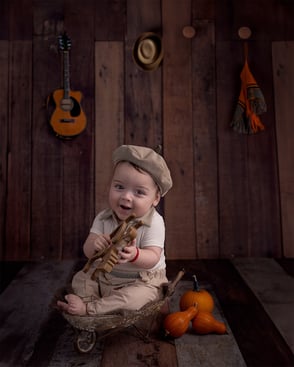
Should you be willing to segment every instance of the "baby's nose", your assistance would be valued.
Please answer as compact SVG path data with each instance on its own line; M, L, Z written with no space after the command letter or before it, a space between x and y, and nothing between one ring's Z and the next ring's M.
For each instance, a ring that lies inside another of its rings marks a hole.
M122 194L122 198L123 198L127 200L131 200L132 198L132 192L129 190L125 190Z

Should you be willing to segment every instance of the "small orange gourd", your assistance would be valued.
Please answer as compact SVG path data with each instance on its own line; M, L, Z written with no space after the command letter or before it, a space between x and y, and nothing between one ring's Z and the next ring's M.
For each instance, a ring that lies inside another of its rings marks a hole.
M211 295L208 291L204 289L200 289L198 283L197 279L195 275L193 275L193 290L190 290L184 293L180 299L180 310L182 311L186 309L191 306L196 305L199 311L206 311L210 312L213 310L214 306L214 301Z
M188 310L171 313L165 317L163 324L166 336L171 336L175 338L182 336L187 330L188 330L190 322L196 316L198 311L196 307L192 306L187 309Z
M199 334L210 334L208 333L225 334L226 332L226 327L224 323L217 320L215 318L210 312L204 311L199 311L195 318L193 319L192 323L192 327L194 331Z

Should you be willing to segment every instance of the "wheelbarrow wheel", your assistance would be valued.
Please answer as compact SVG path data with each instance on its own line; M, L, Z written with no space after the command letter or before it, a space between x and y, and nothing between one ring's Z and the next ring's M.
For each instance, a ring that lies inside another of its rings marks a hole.
M79 353L87 353L91 352L95 345L96 341L96 335L95 331L80 331L77 336L75 342L75 347Z

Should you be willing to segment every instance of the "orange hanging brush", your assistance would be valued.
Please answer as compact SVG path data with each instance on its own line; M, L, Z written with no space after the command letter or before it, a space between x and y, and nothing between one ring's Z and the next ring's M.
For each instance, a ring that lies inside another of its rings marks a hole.
M247 47L247 43L245 41L244 45L245 55L245 62L242 70L240 75L241 81L241 89L239 97L237 106L231 124L232 129L239 133L247 134L251 134L256 133L265 129L265 128L258 115L266 112L267 108L265 100L263 94L260 89L255 80L249 68L247 57L248 51Z

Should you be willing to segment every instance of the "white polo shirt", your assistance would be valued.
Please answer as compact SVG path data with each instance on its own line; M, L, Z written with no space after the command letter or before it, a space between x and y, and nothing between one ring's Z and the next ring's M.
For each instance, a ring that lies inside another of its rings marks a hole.
M146 248L149 246L154 246L162 248L160 259L154 267L147 269L140 268L133 263L118 264L114 266L113 270L129 273L144 271L152 271L166 268L164 249L165 233L165 226L163 218L157 211L155 208L151 208L151 210L143 216L135 219L143 221L143 226L137 229L136 246L142 249ZM116 217L111 209L105 209L96 216L91 227L90 232L97 234L110 234L116 229L119 224Z

